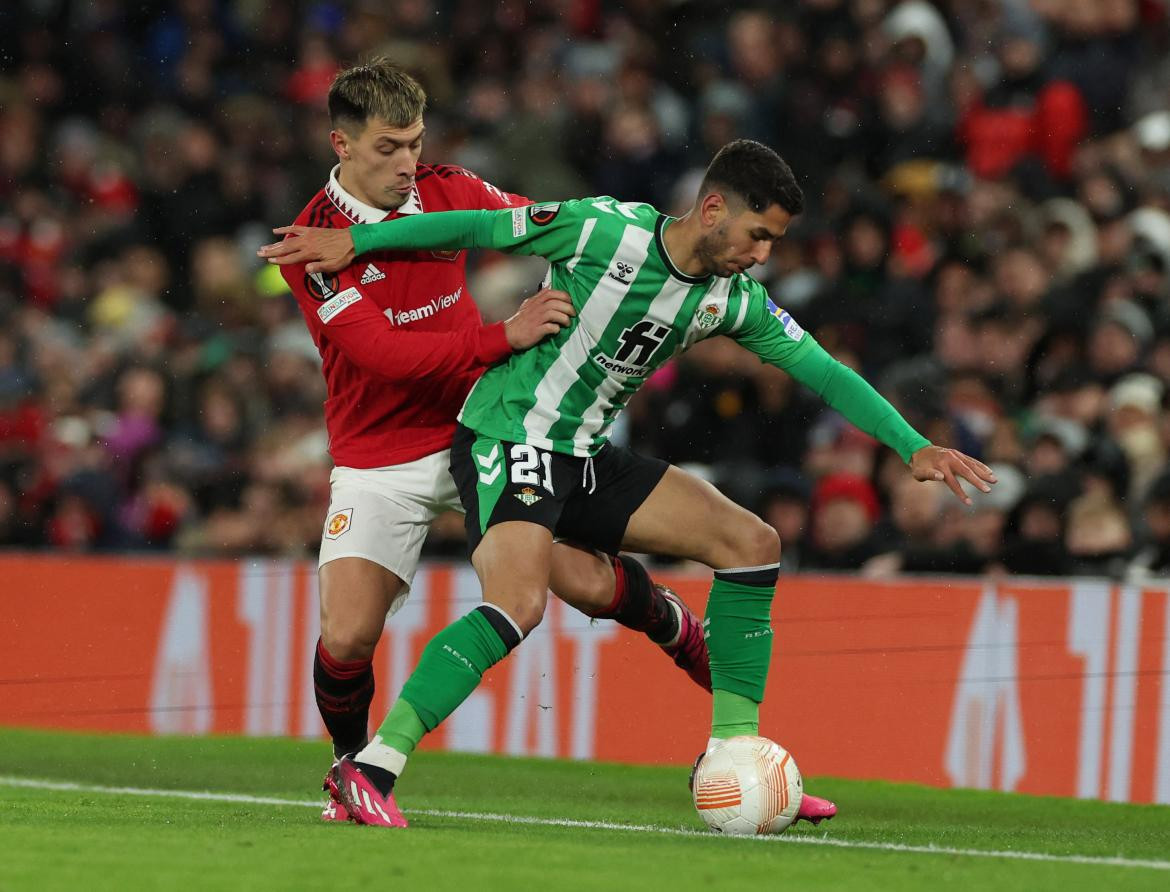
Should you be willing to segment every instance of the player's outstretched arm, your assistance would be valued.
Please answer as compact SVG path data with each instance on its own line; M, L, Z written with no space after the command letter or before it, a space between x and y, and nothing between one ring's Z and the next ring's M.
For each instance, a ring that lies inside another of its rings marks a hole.
M917 480L945 482L955 495L967 505L972 501L963 491L958 479L964 479L983 492L989 492L996 479L990 468L973 458L955 450L934 445L915 430L895 408L858 374L832 357L813 341L801 358L786 368L794 377L814 390L832 407L858 428L868 433L899 453Z
M944 481L961 501L971 504L959 482L961 478L985 493L996 482L993 472L980 462L955 450L933 445L909 424L904 417L861 376L832 357L785 312L773 303L759 284L749 280L739 298L750 302L741 314L743 324L730 325L723 330L764 361L780 368L811 389L855 426L896 451L919 481Z
M303 263L309 273L322 272L337 272L351 264L357 255L383 250L453 250L481 247L506 247L493 242L493 221L499 215L509 216L510 211L449 211L415 215L379 223L357 225L344 229L328 229L293 225L275 228L274 233L285 236L284 241L263 246L257 252L259 256L279 265Z

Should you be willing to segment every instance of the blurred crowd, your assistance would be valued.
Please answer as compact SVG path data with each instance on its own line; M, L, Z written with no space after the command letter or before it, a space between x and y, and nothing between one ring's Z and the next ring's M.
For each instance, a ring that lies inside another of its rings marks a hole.
M787 570L1063 574L1140 578L1170 570L1170 5L1164 0L812 0L748 4L710 0L340 0L273 4L257 0L38 0L0 8L0 545L58 549L168 549L193 554L313 554L320 536L331 470L322 420L323 381L315 348L278 274L256 263L253 252L321 187L333 162L324 99L334 73L354 60L385 53L416 75L430 94L424 159L464 165L499 186L542 200L601 193L685 213L709 156L728 139L746 135L773 145L793 166L810 206L755 276L830 352L868 377L924 434L992 464L1001 483L967 509L941 485L912 483L900 462L787 378L723 338L704 343L657 374L632 405L615 436L708 478L780 530ZM489 318L503 318L541 277L533 263L486 256L475 259L471 289ZM430 540L431 553L461 553L459 520L445 517Z

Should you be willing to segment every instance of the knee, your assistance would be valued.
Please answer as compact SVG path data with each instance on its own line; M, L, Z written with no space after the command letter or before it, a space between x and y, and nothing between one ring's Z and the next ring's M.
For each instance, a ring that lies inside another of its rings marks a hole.
M360 621L352 617L335 617L326 615L322 617L321 640L328 653L338 661L346 662L372 659L382 631L382 623L377 624L376 628L367 620Z
M519 628L522 635L526 636L538 626L543 618L547 602L547 591L534 591L513 594L507 605L501 604L497 605L514 621Z
M780 559L781 545L779 535L775 528L752 514L741 523L736 525L736 530L726 567L740 567L765 566L778 563Z

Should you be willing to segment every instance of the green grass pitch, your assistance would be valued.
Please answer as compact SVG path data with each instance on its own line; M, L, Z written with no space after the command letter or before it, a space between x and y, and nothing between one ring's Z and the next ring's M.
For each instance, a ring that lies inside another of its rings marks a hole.
M273 889L485 890L498 889L838 889L847 890L1170 889L1170 808L1053 799L808 777L807 788L838 801L839 817L815 829L803 823L778 839L748 840L705 834L688 798L685 768L627 766L435 753L418 753L400 785L400 802L413 824L405 832L320 823L316 787L327 766L327 745L285 740L218 738L144 738L0 730L0 890ZM288 805L246 801L257 796L288 800ZM207 791L208 799L180 795L177 791Z

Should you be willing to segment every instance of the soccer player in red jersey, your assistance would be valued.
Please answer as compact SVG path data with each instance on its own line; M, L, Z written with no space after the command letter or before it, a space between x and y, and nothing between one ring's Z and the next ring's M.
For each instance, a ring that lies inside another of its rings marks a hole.
M473 383L487 367L561 329L574 311L565 293L545 290L527 300L507 322L485 325L467 291L464 252L414 251L371 254L335 274L308 274L302 264L281 267L321 354L328 392L325 413L332 457L331 498L320 549L321 634L312 667L318 706L333 741L335 759L365 746L374 681L371 658L385 622L406 600L424 539L433 517L448 509L463 510L448 468L456 415ZM386 59L380 59L341 72L330 89L331 141L339 160L327 182L296 219L298 225L339 228L432 211L506 208L530 203L526 197L504 192L459 167L420 163L426 95L419 84ZM700 622L671 590L655 585L639 562L559 543L555 548L550 588L564 601L592 616L611 618L648 636L699 684L711 689L707 653ZM322 817L345 820L349 815L333 802ZM499 613L488 621L508 621Z

